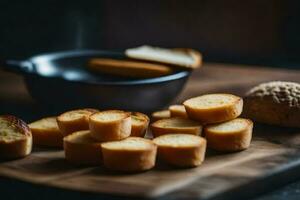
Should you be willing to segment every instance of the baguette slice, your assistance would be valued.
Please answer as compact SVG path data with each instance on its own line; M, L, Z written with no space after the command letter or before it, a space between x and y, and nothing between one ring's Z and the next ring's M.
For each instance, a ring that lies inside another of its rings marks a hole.
M167 134L178 133L190 134L195 135L201 135L202 127L199 123L188 119L178 118L168 118L170 119L165 119L159 120L151 124L151 128L153 136L156 137Z
M208 125L208 126L204 128L204 130L208 144L208 147L213 149L215 150L227 152L240 151L248 148L250 144L252 136L253 122L248 119L238 118L233 120L217 124L212 125Z
M129 136L140 137L144 137L146 133L149 124L149 120L150 121L148 116L142 113L137 112L133 112L132 114L131 112L131 135Z
M107 169L126 172L132 172L149 170L155 166L156 155L157 151L157 147L151 140L138 137L130 137L123 140L110 142L102 143L102 149L104 165Z
M58 126L63 136L66 136L74 132L82 130L88 130L89 128L89 116L94 113L98 111L99 110L94 109L90 109L88 108L86 109L81 109L69 111L62 114L57 117L57 120Z
M65 155L66 160L72 163L80 165L98 165L102 163L101 143L92 138L89 130L85 130L81 131L75 132L63 138Z
M198 51L191 49L168 49L157 47L148 46L144 45L139 47L128 49L125 51L125 55L129 58L154 62L168 64L184 68L192 69L200 67L202 63L202 55Z
M236 118L241 114L243 106L243 102L242 98L234 95L228 94L207 94L209 95L204 95L186 100L183 104L184 104L187 113L189 118L198 121L203 124L217 123L227 121Z
M165 65L142 62L131 61L112 59L98 58L94 58L89 61L88 66L91 70L98 72L115 75L128 77L145 78L157 77L167 75L172 73L173 71L171 67Z
M179 117L187 119L188 117L184 106L182 105L172 105L168 107L170 108L169 109L171 117Z
M124 139L130 136L131 132L131 116L130 112L128 112L117 110L106 110L108 111L97 112L90 116L90 120L89 125L92 137L94 137L96 140L105 142L106 141L112 141Z
M170 118L171 116L170 111L168 110L160 110L162 111L157 111L152 113L151 118L152 121L154 122L158 120Z
M206 140L203 138L198 136L187 134L169 134L167 135L159 136L152 141L158 146L158 157L162 160L171 165L179 167L194 167L200 165L204 161L206 149Z
M27 124L25 122L18 118L14 116L10 115L4 115L0 116L0 159L12 159L24 157L30 154L32 149L32 136L31 131Z
M59 129L56 119L56 117L47 117L31 123L30 122L29 126L31 130L33 139L33 144L36 145L46 146L53 147L63 147L63 136Z

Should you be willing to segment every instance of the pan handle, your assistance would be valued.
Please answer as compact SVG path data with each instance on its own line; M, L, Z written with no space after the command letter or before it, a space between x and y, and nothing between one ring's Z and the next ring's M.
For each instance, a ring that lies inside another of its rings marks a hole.
M31 62L27 61L8 60L2 60L1 58L0 63L0 68L6 71L7 71L19 74L30 73L34 72L33 71L33 64Z

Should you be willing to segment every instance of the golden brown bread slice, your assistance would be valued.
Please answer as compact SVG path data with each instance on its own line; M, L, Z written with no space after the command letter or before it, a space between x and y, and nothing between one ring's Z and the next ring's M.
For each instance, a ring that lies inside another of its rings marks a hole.
M59 129L56 119L56 117L47 117L36 121L29 124L30 129L31 129L33 140L33 144L36 145L46 146L53 147L63 147L63 136Z
M160 110L162 111L157 111L152 113L151 118L152 122L154 122L161 119L166 119L171 117L170 111L168 110Z
M156 158L157 147L151 140L138 137L130 137L123 140L103 143L102 144L103 161L106 168L113 170L120 171L128 172L143 171L148 170L154 167Z
M131 135L129 136L140 137L144 137L146 133L149 124L149 120L150 121L148 116L142 113L136 112L132 112L131 115Z
M72 163L82 165L98 165L102 163L101 143L92 138L89 130L85 130L81 131L75 132L63 138L64 143L64 147L65 155L66 160Z
M203 138L198 136L187 134L166 134L168 135L159 136L152 141L158 146L158 157L162 160L171 165L179 167L194 167L200 165L204 161L206 149L206 140Z
M203 124L217 123L227 121L236 118L241 114L243 106L243 101L240 97L230 94L223 94L210 94L204 95L186 100L183 104L184 104L187 113L189 118L198 121Z
M25 122L18 118L14 116L10 115L1 115L0 118L0 159L12 159L24 157L30 154L31 153L32 145L32 138L31 131L27 124Z
M144 45L139 47L128 49L125 51L125 55L130 58L133 59L143 60L153 62L167 64L189 69L192 69L200 67L202 63L202 57L201 53L193 49L187 49L181 48L173 49L169 49Z
M109 141L120 140L130 136L131 130L131 116L130 112L120 111L122 110L106 110L108 111L97 112L90 116L90 120L89 125L92 137L99 141L104 141L102 142Z
M58 126L63 136L66 136L74 132L82 130L88 130L89 128L89 116L94 113L98 111L99 110L86 108L87 109L81 109L69 111L62 114L57 117L57 120Z
M219 151L231 152L232 151L238 151L243 150L248 148L250 144L252 136L253 122L248 119L239 118L229 121L217 124L209 125L204 128L204 132L208 143L208 147Z
M182 105L173 105L169 106L169 109L171 117L178 117L185 118L187 119L188 117L184 106Z
M130 61L113 59L99 58L94 58L89 61L88 65L89 69L90 69L96 72L101 72L103 73L116 75L128 77L146 78L157 77L167 75L172 73L173 71L170 67L165 65L142 62Z
M182 133L196 135L201 135L202 127L198 122L187 119L179 118L168 118L170 119L165 119L159 120L151 124L151 128L153 136L156 137L167 134L178 133Z

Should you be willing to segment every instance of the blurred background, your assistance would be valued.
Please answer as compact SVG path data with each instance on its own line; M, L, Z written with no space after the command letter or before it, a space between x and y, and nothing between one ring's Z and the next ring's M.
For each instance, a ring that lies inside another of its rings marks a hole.
M5 58L22 58L45 52L62 50L95 48L120 50L130 47L146 44L168 47L189 47L197 49L204 53L205 61L238 63L298 68L300 61L300 2L291 0L248 0L244 1L230 0L225 1L209 0L193 0L177 1L167 0L161 1L157 0L147 1L131 0L127 1L107 0L75 0L71 1L49 0L40 1L36 0L17 1L9 0L0 0L0 55Z

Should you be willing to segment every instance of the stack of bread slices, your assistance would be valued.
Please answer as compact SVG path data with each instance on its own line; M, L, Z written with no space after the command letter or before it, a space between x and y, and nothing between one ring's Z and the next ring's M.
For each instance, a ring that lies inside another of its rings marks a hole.
M168 136L173 137L174 133L198 135L206 139L208 147L214 150L225 152L231 152L244 150L248 148L250 144L252 136L253 123L250 119L238 118L243 109L243 101L240 97L230 94L208 94L189 99L184 101L183 105L173 105L167 110L158 111L152 114L153 123L151 125L151 129L154 137L155 137L154 141L165 141ZM170 161L170 159L165 157L174 157L175 155L164 156L164 159L174 163L174 158ZM156 142L160 148L161 142ZM166 154L166 150L162 150L164 155ZM185 147L184 142L180 144ZM182 137L181 141L185 141Z
M101 111L94 109L81 109L65 112L56 117L43 118L28 125L21 120L13 116L0 116L0 158L9 159L23 157L30 153L32 140L34 145L64 148L66 160L74 164L87 165L102 165L111 170L130 172L149 170L155 166L156 158L172 166L179 167L193 167L198 166L203 162L205 157L206 147L223 152L231 152L244 150L248 148L251 143L253 124L250 119L238 118L243 109L243 99L231 94L207 94L184 101L182 105L171 105L168 110L154 112L150 127L152 135L147 134L148 127L150 120L147 115L137 112L130 112L119 110L111 110Z

